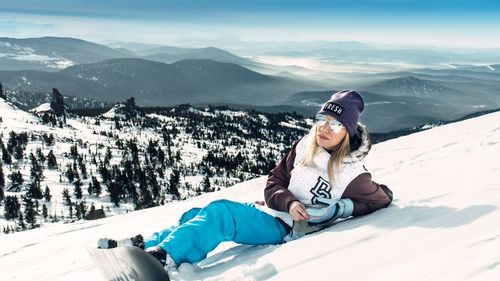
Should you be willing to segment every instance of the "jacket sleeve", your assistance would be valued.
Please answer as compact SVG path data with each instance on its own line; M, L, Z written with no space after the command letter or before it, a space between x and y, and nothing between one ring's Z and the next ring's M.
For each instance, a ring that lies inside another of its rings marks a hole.
M368 214L380 209L388 206L392 201L393 195L391 190L385 185L379 184L371 180L371 173L363 173L356 177L347 187L341 198L348 198L352 200L354 205L352 216L360 216Z
M300 139L293 146L286 156L280 161L278 165L269 172L267 182L264 191L264 196L267 206L278 211L288 212L288 208L291 202L298 200L288 189L290 179L296 154L296 147Z

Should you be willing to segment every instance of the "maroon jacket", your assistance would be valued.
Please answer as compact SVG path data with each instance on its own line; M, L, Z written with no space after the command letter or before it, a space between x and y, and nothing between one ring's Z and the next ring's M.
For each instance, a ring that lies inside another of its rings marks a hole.
M351 199L354 205L352 216L360 216L368 214L387 206L392 202L392 191L386 186L372 181L370 172L366 172L361 174L352 180L347 186L341 198L347 198ZM299 141L297 141L293 146L289 153L283 158L275 168L270 171L264 193L266 204L272 209L279 211L288 212L290 203L294 201L300 201L288 190L288 186L293 168L296 154L296 147ZM351 152L359 150L361 145L367 154L371 146L365 127L358 127L358 132L366 134L365 144L358 135L356 139L351 139Z

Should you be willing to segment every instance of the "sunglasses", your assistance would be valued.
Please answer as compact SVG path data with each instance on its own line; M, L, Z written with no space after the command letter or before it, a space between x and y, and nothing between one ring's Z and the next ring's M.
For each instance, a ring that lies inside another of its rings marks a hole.
M323 126L327 121L329 126L329 127L332 133L339 133L342 129L344 127L342 124L342 123L335 119L332 119L328 120L327 116L323 114L319 114L319 113L315 115L315 118L319 126Z

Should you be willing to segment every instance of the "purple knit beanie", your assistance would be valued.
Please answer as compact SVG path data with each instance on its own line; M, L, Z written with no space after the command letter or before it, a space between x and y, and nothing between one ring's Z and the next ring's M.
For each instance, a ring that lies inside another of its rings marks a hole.
M359 116L364 109L364 101L358 92L351 90L342 90L332 95L330 99L323 105L321 109L318 113L333 116L346 127L350 137L352 137L357 134L357 124L359 120Z

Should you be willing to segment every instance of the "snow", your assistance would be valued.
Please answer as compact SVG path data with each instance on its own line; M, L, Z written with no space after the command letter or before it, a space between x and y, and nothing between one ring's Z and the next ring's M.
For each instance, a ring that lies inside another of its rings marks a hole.
M50 103L44 103L39 106L30 110L30 112L40 113L47 112L52 110L51 107Z
M292 128L302 128L299 126L297 126L293 124L286 122L280 122L280 125Z
M495 71L495 68L490 65L486 65L486 69L487 68L490 70Z
M395 198L391 206L366 216L347 220L323 231L283 245L247 246L223 243L203 261L195 265L184 264L170 274L173 280L424 280L497 280L500 275L500 232L498 225L500 218L500 168L496 159L500 153L500 111L472 119L439 127L374 145L366 163L375 181L386 184L394 191ZM191 207L202 206L215 199L225 198L243 202L262 200L266 177L259 178L238 184L231 188L182 201L173 202L167 205L94 221L84 221L71 224L54 224L41 228L2 236L0 240L0 271L4 280L102 280L85 248L94 245L101 236L126 237L140 233L146 234L175 223L178 217ZM21 112L19 118L29 118L29 114Z
M401 104L406 104L406 102L396 102L384 101L381 101L377 102L365 103L365 106L381 105L390 104L396 104L394 103Z
M106 118L113 119L116 115L117 117L117 115L116 111L120 108L125 107L122 105L116 105L108 111L105 113L101 115Z
M57 159L58 167L54 170L46 169L40 184L42 188L49 187L52 197L52 201L40 200L40 204L46 205L50 218L44 218L40 215L37 220L44 227L53 223L66 223L73 220L70 215L68 207L63 198L62 193L63 189L74 190L74 186L63 173L68 165L74 163L68 153L73 145L77 145L79 153L86 162L86 170L91 175L96 175L100 181L97 163L91 163L92 154L96 155L97 159L105 154L106 148L110 147L112 155L111 165L122 165L124 150L116 146L117 139L103 132L113 132L120 135L121 140L134 140L141 149L148 145L149 140L161 141L162 134L153 129L127 125L118 130L112 118L90 118L71 115L67 117L66 125L61 128L43 124L41 119L33 114L20 110L5 100L0 98L0 136L4 144L8 143L9 136L11 131L18 133L26 132L30 140L25 148L25 159L17 161L11 165L4 165L3 170L7 180L5 192L5 196L19 196L27 191L23 187L20 192L9 190L10 181L7 177L14 171L19 171L26 180L30 177L30 163L27 157L29 153L36 154L39 148L42 154L46 155L52 150ZM189 167L191 171L182 175L180 182L179 191L182 198L195 196L204 178L203 174L197 173L194 167L201 162L207 153L207 149L223 149L230 155L254 153L257 142L247 144L247 148L241 149L231 145L224 147L220 141L197 141L181 127L176 139L172 140L172 153L181 155L182 167ZM98 196L88 194L87 187L92 178L82 178L84 202L88 207L93 204L98 208L103 207L107 216L127 213L135 209L133 203L121 203L119 207L114 207L107 192ZM241 181L240 176L216 174L210 179L213 189L224 188ZM150 118L155 118L171 129L176 122L176 118L155 114L149 114ZM0 205L0 229L7 227L15 228L17 222L4 219L4 206ZM168 189L167 180L173 171L167 167L163 171L165 177L157 179L164 192ZM263 154L283 149L283 144L261 144ZM42 140L44 135L54 135L54 144L48 146ZM111 112L119 116L123 116L122 105L118 104ZM167 202L172 200L172 196L166 196ZM228 116L236 116L241 112L236 112ZM161 149L168 150L165 144ZM215 114L221 114L216 109ZM260 121L263 116L257 117ZM201 114L206 111L197 112ZM55 214L58 218L54 219Z
M422 126L421 129L424 130L430 129L436 127L440 125L432 124L426 124Z
M75 64L75 62L57 55L53 51L52 53L53 57L36 53L38 52L32 48L19 46L20 45L0 41L0 46L9 48L13 51L9 53L4 53L0 54L0 57L6 57L14 60L30 62L43 64L50 68L62 69L66 68Z
M472 108L479 108L480 109L485 108L489 105L480 104L482 105L473 105Z
M16 131L20 129L26 129L26 123L33 124L38 123L38 119L33 115L21 110L14 107L3 99L0 99L0 111L2 119L2 122L0 123L0 127L5 134L8 134L9 131L12 130Z

